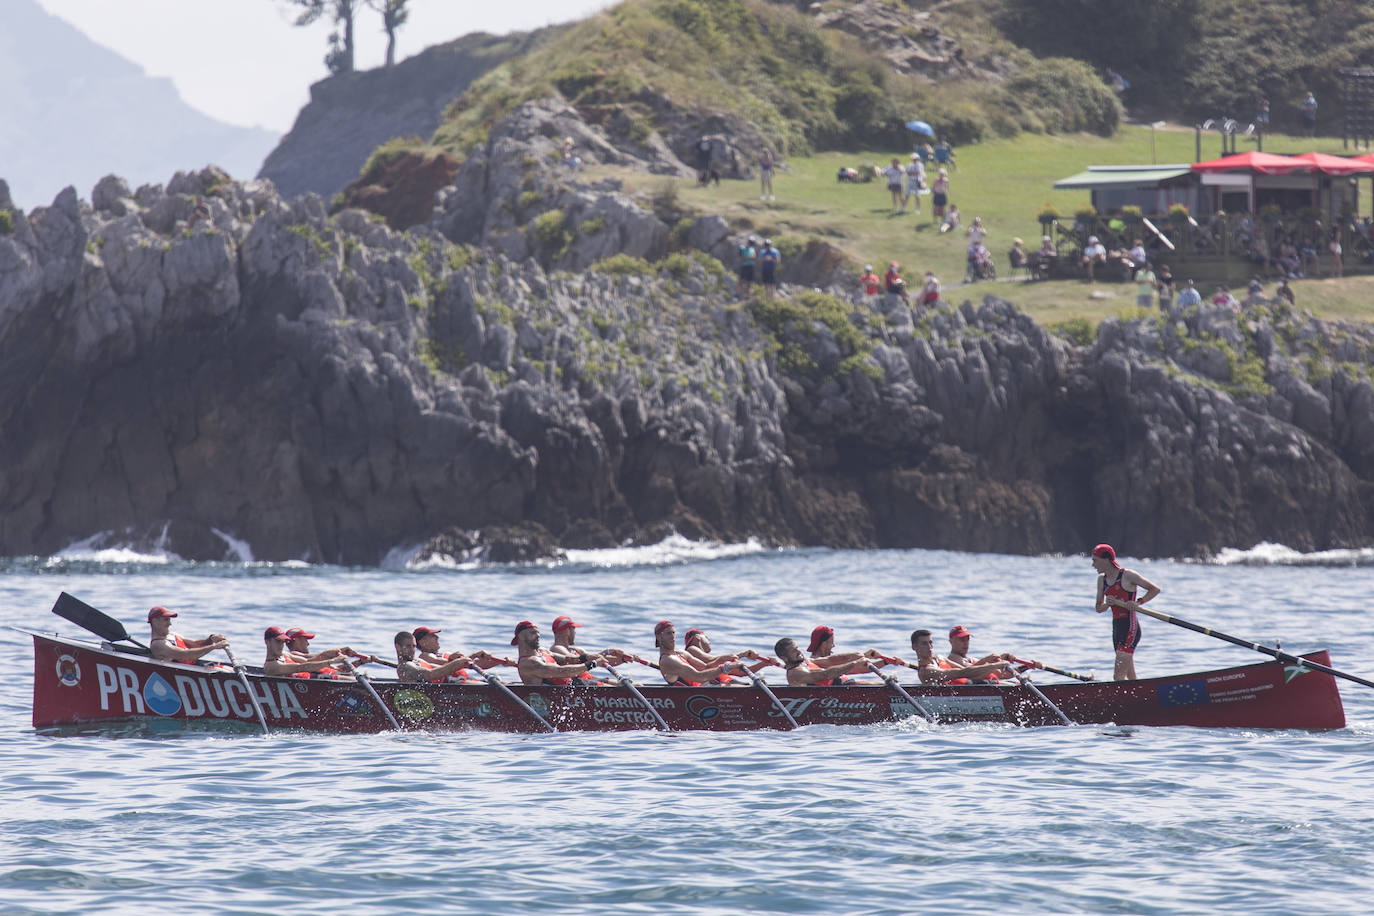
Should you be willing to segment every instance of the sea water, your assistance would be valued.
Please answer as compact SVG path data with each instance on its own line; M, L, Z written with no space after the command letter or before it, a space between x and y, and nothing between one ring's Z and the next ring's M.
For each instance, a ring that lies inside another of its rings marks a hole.
M55 913L680 913L895 914L940 911L975 913L1369 913L1374 901L1374 690L1340 681L1349 727L1326 733L1095 726L1027 729L986 725L931 725L915 719L873 727L812 726L793 733L382 734L365 736L224 733L138 726L39 734L30 725L32 650L29 636L0 628L8 665L0 696L0 913ZM838 648L908 653L911 629L969 626L974 654L1008 650L1072 670L1111 676L1110 620L1092 610L1094 575L1085 557L1019 557L923 551L764 550L757 545L710 547L676 541L650 549L574 553L565 564L523 567L345 569L294 564L187 564L172 558L73 551L59 557L0 560L0 624L85 636L48 610L62 589L119 618L145 642L147 607L169 605L183 636L228 633L243 660L258 661L263 627L301 625L317 633L316 648L345 644L384 655L397 629L441 626L443 647L506 652L514 623L571 614L584 647L620 646L649 655L656 620L706 628L718 650L769 649L780 635L803 641L817 623L836 628ZM1302 555L1267 545L1210 562L1125 561L1164 588L1155 608L1221 631L1295 652L1329 648L1335 666L1374 679L1374 627L1365 603L1374 586L1374 554L1357 551ZM1245 664L1264 656L1144 617L1137 667L1142 676ZM626 669L649 683L655 672Z

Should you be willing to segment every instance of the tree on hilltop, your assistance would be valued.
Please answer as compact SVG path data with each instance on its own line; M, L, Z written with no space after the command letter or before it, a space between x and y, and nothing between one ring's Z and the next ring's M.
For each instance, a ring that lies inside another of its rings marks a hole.
M354 69L355 46L354 39L354 15L365 0L281 0L291 7L300 9L294 24L298 26L310 25L327 15L331 17L336 27L329 37L329 48L324 61L332 74L352 73Z
M385 66L390 67L394 66L395 59L396 33L407 20L410 12L407 8L408 0L367 0L368 5L382 15L384 29L387 35L387 44Z

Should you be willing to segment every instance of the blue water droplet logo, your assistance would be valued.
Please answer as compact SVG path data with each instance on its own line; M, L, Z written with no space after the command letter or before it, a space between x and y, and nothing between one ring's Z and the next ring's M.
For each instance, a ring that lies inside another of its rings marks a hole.
M180 697L172 686L159 673L153 673L148 677L142 692L146 703L153 712L163 716L173 715L181 709L182 702Z

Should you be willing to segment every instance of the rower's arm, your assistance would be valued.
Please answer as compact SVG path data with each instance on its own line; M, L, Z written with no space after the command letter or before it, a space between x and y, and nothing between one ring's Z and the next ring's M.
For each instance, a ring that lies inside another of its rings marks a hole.
M150 653L153 658L161 660L169 660L189 662L195 661L212 652L228 645L227 641L212 642L195 648L180 648L166 640L153 640L150 646Z
M1134 571L1128 571L1127 575L1134 583L1137 587L1145 589L1145 594L1135 600L1137 606L1144 604L1160 594L1161 589L1153 583Z
M1099 613L1105 612L1108 608L1105 598L1106 579L1105 575L1099 574L1097 578L1096 589L1095 609Z
M317 659L305 661L299 661L279 659L274 659L264 663L263 669L265 674L277 676L314 672L331 666L332 659Z
M517 664L522 676L532 676L542 678L560 678L575 677L597 666L597 659L589 656L589 663L584 665L580 661L568 664L549 664L534 656L527 656Z
M432 682L442 680L462 668L469 666L472 660L468 658L460 655L452 658L442 665L428 669L419 669L415 672L421 679Z
M829 680L850 672L852 663L846 662L837 665L833 665L817 669L807 668L800 666L788 670L788 683L795 686L811 686L820 681ZM819 664L827 659L812 659Z

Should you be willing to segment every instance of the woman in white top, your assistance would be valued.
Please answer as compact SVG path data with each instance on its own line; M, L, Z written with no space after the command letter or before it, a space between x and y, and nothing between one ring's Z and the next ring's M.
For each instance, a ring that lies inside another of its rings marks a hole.
M910 200L914 201L914 211L918 216L920 212L920 193L925 187L925 169L918 153L912 153L910 162L905 168L906 184L905 196L902 208L905 212L906 201Z

